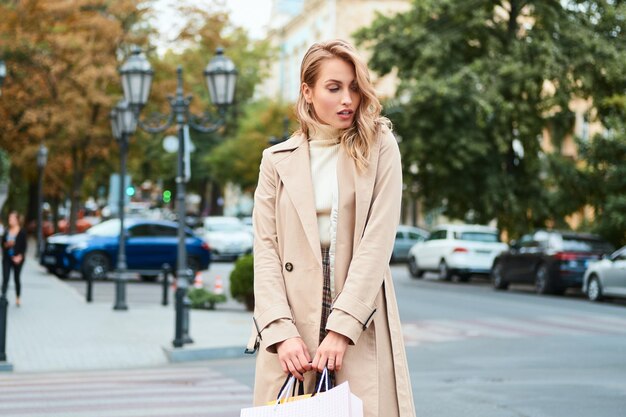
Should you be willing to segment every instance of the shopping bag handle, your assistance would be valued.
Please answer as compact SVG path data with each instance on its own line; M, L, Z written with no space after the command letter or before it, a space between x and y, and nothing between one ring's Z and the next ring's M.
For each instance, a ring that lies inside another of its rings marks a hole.
M321 375L319 383L315 392L313 395L315 395L321 392L324 392L329 390L333 388L332 383L330 377L330 372L329 372L327 367L324 367L324 368ZM324 385L323 391L322 389L322 385Z
M303 382L298 380L292 375L288 375L285 380L279 392L276 400L278 405L280 400L289 398L289 392L291 389L291 398L296 396L296 386L298 391L297 395L304 395L304 387Z

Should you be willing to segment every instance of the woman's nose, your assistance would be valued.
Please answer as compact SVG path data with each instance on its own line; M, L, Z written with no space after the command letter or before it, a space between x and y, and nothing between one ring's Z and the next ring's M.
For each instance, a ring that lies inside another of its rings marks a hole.
M350 91L345 91L347 92L344 92L341 103L344 105L348 105L352 104L352 100L351 96Z

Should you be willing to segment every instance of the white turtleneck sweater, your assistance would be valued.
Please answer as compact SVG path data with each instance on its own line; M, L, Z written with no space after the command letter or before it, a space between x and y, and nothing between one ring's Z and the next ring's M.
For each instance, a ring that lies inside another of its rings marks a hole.
M310 133L309 144L311 173L314 192L320 242L322 247L330 247L332 238L331 235L331 213L333 205L333 198L337 191L337 175L336 171L339 149L340 145L339 141L340 130L328 125L315 125Z

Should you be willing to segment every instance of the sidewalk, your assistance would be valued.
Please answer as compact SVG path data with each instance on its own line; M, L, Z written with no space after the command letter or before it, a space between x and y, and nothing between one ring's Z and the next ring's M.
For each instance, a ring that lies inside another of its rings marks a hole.
M8 300L7 362L13 364L13 372L26 372L134 368L162 365L170 362L224 358L241 357L251 328L251 314L241 309L225 308L212 311L190 310L190 335L195 342L179 349L173 349L175 315L173 303L163 307L159 302L130 304L128 311L113 311L113 298L107 302L96 299L89 304L67 283L46 272L29 253L22 274L22 307L15 307L15 294L12 280L7 296Z

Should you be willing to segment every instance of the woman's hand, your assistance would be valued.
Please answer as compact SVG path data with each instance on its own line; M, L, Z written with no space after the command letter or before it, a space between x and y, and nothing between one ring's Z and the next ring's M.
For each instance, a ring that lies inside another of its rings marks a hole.
M299 337L287 339L277 344L277 351L279 360L282 368L285 373L290 373L298 379L298 380L303 381L303 374L307 371L311 370L311 358L307 348L303 340Z
M341 370L343 358L346 350L349 344L349 340L347 337L330 330L318 348L311 366L319 372L323 371L324 367L327 367L329 371L336 370Z
M12 257L13 262L16 264L20 264L23 260L23 255L19 254Z

